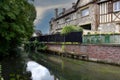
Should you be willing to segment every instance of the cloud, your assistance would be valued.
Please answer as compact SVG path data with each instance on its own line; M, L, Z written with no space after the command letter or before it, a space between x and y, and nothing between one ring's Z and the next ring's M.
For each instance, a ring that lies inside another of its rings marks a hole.
M55 5L64 4L62 5L67 4L71 4L72 2L76 2L78 0L34 0L34 5L37 6L41 7L42 6L46 7L47 6Z
M54 13L54 9L57 8L68 8L72 7L72 3L78 1L76 0L34 0L34 3L33 3L35 6L37 12L37 16L34 22L34 25L37 27L34 29L38 29L42 31L43 32L45 32L45 29L48 33L49 29L48 31L49 27L49 24L48 26L50 18L49 21L47 17L47 20L45 20L46 16L50 14L52 13L53 15ZM52 17L54 15L50 16ZM44 24L44 29L43 27ZM48 13L49 11L49 14Z
M33 61L29 61L28 63L27 61L27 66L26 70L31 72L32 73L31 78L33 80L53 80L54 78L50 73L48 69L45 67Z

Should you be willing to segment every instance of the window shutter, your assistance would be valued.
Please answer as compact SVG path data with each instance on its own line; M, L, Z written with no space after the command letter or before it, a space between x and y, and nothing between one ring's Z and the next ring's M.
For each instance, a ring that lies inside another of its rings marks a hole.
M108 13L112 13L113 11L113 2L111 0L108 4Z

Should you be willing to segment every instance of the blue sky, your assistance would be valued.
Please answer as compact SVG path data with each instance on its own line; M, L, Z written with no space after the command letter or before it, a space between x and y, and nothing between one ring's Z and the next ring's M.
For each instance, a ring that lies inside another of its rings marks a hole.
M37 16L35 22L34 20L35 29L40 30L41 30L43 34L48 34L49 32L49 20L50 22L51 17L54 17L54 9L57 8L61 9L64 8L68 8L72 7L72 3L78 1L76 0L34 0L34 4L37 12Z

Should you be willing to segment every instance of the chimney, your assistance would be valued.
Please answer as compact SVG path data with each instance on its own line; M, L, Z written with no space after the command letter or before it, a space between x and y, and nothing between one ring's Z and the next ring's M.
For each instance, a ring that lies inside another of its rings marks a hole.
M63 8L63 12L64 14L66 9L64 8Z
M72 7L75 7L75 3L72 3Z
M55 11L55 18L59 17L58 16L58 8L56 8Z

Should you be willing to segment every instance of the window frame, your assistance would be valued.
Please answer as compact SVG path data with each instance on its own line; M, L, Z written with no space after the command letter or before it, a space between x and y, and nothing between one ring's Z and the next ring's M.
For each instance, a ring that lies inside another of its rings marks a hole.
M120 1L115 1L113 4L113 12L116 12L120 11Z
M90 11L88 6L87 8L82 9L81 12L81 17L89 16L90 15ZM84 13L86 12L84 11L88 11L87 14L82 14Z
M68 16L65 20L66 22L70 22L71 20L70 16L69 18Z

